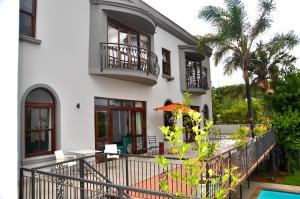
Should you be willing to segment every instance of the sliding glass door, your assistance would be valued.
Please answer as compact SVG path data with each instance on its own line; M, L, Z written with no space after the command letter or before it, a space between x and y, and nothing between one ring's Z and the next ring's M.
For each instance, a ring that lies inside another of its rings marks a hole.
M134 125L133 134L133 138L132 136L133 142L133 152L136 153L142 153L146 152L146 131L145 126L146 128L145 119L145 112L141 111L133 111L132 113L133 123L134 121L133 127Z
M141 153L146 152L146 103L142 101L123 100L102 98L95 97L95 146L96 150L104 150L105 144L109 144L113 143L118 145L119 150L124 153Z

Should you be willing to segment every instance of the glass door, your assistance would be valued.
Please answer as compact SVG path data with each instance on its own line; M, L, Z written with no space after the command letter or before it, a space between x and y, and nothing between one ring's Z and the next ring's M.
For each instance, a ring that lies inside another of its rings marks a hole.
M112 123L111 121L112 115L110 110L103 109L99 109L95 111L95 135L95 149L103 151L106 143L107 144L112 143L112 133L111 129Z
M143 111L132 111L133 133L132 137L133 149L133 153L144 153L147 151L146 148L146 131L145 116L145 112Z

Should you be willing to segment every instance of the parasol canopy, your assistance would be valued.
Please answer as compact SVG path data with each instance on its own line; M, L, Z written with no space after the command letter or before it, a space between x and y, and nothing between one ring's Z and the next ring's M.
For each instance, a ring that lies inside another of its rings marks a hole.
M164 106L153 109L156 111L161 110L161 111L172 112L178 109L182 111L183 113L187 113L191 111L193 111L193 110L189 108L182 104L178 103L171 103L171 104Z

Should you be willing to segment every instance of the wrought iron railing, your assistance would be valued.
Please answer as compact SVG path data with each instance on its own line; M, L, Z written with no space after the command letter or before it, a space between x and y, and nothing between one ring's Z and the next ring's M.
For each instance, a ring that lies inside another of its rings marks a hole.
M206 166L206 170L212 169L214 173L211 175L215 178L222 177L224 169L226 167L230 169L235 166L239 168L235 171L239 176L239 182L236 186L240 185L243 181L247 179L250 174L252 173L259 163L261 163L274 147L276 143L274 131L270 131L259 137L252 138L252 140L245 144L220 154L209 160ZM219 188L220 184L213 185L208 182L206 193L208 197L214 198L215 190ZM230 176L229 182L225 185L228 187L231 182L232 178Z
M204 76L196 78L195 76L191 76L187 74L186 78L187 88L201 88L207 90L209 88L208 83L208 82L207 78L203 77Z
M246 179L257 166L273 148L275 144L275 136L273 132L269 132L260 137L255 138L246 144L230 150L218 155L207 161L205 174L200 176L199 186L197 188L188 186L186 180L189 173L185 171L181 161L172 157L167 157L171 163L168 167L162 168L155 162L153 155L138 155L120 154L119 158L115 159L108 158L107 154L100 153L95 155L76 159L35 168L31 169L26 169L22 168L20 172L20 198L28 199L59 198L145 198L174 198L174 195L179 192L188 197L197 198L214 197L215 190L219 188L219 184L211 184L212 178L220 178L224 173L224 169L235 166L239 167L237 171L240 175L240 182ZM166 179L169 185L169 193L162 193L159 183L160 179ZM181 174L181 178L176 180L169 175L169 171L176 171ZM67 162L76 162L75 166L67 166ZM213 174L208 175L209 168L213 170ZM225 185L229 187L231 176L229 182ZM205 184L206 179L209 179Z
M158 77L160 70L157 57L154 53L147 49L129 45L114 43L100 43L100 70L103 71L103 69L116 69L132 71L138 71L146 73L147 75L150 74L155 75L153 76Z

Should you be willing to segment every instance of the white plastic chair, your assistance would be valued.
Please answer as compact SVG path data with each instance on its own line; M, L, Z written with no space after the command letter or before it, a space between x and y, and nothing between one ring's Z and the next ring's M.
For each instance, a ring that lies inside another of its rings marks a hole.
M54 152L56 160L56 163L58 163L72 159L76 159L76 155L64 155L63 151L62 150L58 150ZM76 161L71 161L73 162L69 162L63 163L63 166L70 167L76 165Z
M106 144L105 147L104 153L109 153L120 154L120 150L117 149L117 144ZM113 155L107 154L107 158L113 158L118 159L119 157L119 155Z

